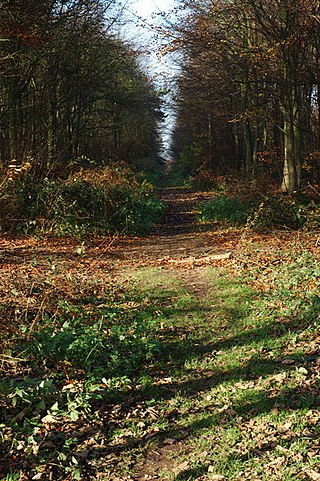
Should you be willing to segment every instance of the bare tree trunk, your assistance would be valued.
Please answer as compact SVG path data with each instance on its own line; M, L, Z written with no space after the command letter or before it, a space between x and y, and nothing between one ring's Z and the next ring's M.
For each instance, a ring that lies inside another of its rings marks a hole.
M287 118L289 112L285 112L284 125L284 165L283 170L282 191L291 194L296 190L297 186L297 181L295 165L294 152L294 143L293 128L291 120Z
M299 90L297 84L297 64L295 52L289 51L287 54L284 77L285 83L284 118L284 165L283 172L282 191L291 194L300 187L301 179L301 146L300 111Z

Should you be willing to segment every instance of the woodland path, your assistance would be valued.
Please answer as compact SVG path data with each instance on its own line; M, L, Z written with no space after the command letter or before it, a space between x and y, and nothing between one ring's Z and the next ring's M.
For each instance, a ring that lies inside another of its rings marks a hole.
M47 312L56 315L57 307L62 300L96 312L108 306L99 302L109 297L113 287L132 295L124 308L133 312L134 319L141 314L157 324L156 338L161 346L158 357L151 357L128 388L111 402L98 404L99 420L85 422L81 417L77 431L69 419L64 426L67 434L76 432L81 448L77 455L91 476L80 479L101 479L109 481L187 481L228 480L221 472L230 449L228 425L237 413L232 407L234 402L239 409L238 420L242 419L245 429L236 439L241 447L247 429L265 430L264 424L252 417L270 394L269 414L274 406L273 399L280 399L280 391L274 391L273 383L294 361L290 342L286 353L281 345L280 361L269 358L263 343L280 338L277 321L262 328L253 326L251 317L246 318L252 295L232 280L238 265L272 265L271 275L280 250L309 245L311 253L318 250L319 238L309 238L304 234L276 232L256 233L244 227L232 228L219 223L203 224L196 218L198 202L210 200L216 193L195 192L182 188L165 188L159 194L167 206L160 223L145 237L103 237L84 240L52 237L2 237L0 248L0 265L1 273L0 294L3 300L5 325L1 326L8 336L16 334L18 322L31 313L34 319L29 329L30 334ZM311 342L309 366L297 360L298 373L313 372ZM215 472L215 447L221 444L222 468ZM256 389L254 398L241 401L237 397L244 389ZM272 393L266 393L261 371L271 380ZM257 351L251 332L264 337ZM237 479L252 481L256 479L250 470ZM287 356L289 364L282 364L283 355ZM254 456L260 459L262 451L258 450ZM206 438L206 429L210 429L210 439ZM8 375L17 376L16 372L9 370ZM267 431L265 445L270 445ZM222 445L220 436L226 436ZM286 478L272 477L278 481ZM220 427L220 419L226 424ZM14 467L19 461L12 460ZM235 383L230 389L230 380ZM136 291L140 297L134 298Z
M226 243L216 239L216 233L213 224L201 224L197 218L197 205L213 198L214 194L210 192L196 192L183 188L172 188L168 187L160 191L159 195L166 207L164 215L160 222L147 237L135 238L130 241L122 241L115 251L117 258L116 264L126 267L131 267L158 265L187 268L194 268L205 265L213 261L226 259L230 258L229 241L233 245L235 238L231 235Z
M183 288L202 303L201 299L206 297L211 288L207 278L204 274L205 267L216 263L220 265L231 257L231 253L228 248L235 242L235 238L227 236L227 243L215 239L216 235L214 225L200 223L197 217L197 205L213 198L214 194L207 192L196 192L182 188L166 188L161 190L159 194L166 207L165 213L161 221L147 237L133 240L122 247L117 263L121 273L124 268L125 276L130 272L130 267L135 271L140 268L158 266L168 271L185 286ZM134 475L127 477L128 481L158 480L163 479L160 473L166 472L174 478L188 468L188 461L179 462L180 456L184 459L188 454L188 449L184 441L184 437L177 439L161 435L159 441L146 450L144 457L140 458L133 468ZM116 476L113 481L121 481ZM203 389L207 388L204 383Z
M235 231L233 235L228 232L225 238L219 230L218 239L213 225L201 224L197 218L196 206L199 202L210 200L214 194L203 192L196 192L183 188L164 188L158 194L167 207L161 221L147 236L130 238L124 237L92 239L84 242L74 239L47 238L43 239L21 237L16 239L4 238L0 249L0 264L2 271L2 285L6 287L7 292L13 291L12 299L8 299L8 304L16 302L14 289L15 279L19 280L19 288L25 291L26 296L30 296L30 285L36 293L43 288L41 279L48 283L48 294L53 290L59 295L64 297L68 286L68 278L95 279L102 284L130 278L131 273L150 267L160 267L165 272L169 271L172 278L178 279L186 291L201 301L206 295L210 288L209 282L203 274L204 267L217 261L219 265L229 258L229 247L233 245L238 237ZM184 449L183 441L163 438L155 449L148 450L147 455L133 467L134 477L119 478L115 475L109 478L114 481L160 479L157 475L160 469L171 471L172 463L172 455ZM183 470L183 465L178 470Z
M3 270L3 276L9 270L16 269L18 274L19 268L28 270L31 265L34 271L46 270L49 263L57 274L67 268L70 274L80 270L88 275L92 272L118 276L119 272L144 266L159 266L192 268L210 263L216 259L221 260L229 257L228 251L237 241L238 235L236 231L232 234L228 232L224 235L220 228L218 239L212 225L201 224L196 217L196 205L200 202L211 199L215 195L209 192L193 192L184 188L164 188L158 194L167 207L161 220L146 237L129 237L123 236L111 237L102 237L80 241L75 238L67 238L45 237L44 239L21 236L13 240L10 236L1 239L0 256L0 266Z
M214 332L221 320L217 322L217 317L226 315L220 307L222 291L211 284L206 271L207 266L216 267L218 273L221 266L232 267L245 255L250 262L256 263L255 253L270 255L293 240L290 235L278 233L274 235L270 233L257 235L252 231L247 231L245 227L229 229L218 223L204 224L197 219L197 203L210 200L216 194L208 192L193 192L187 189L167 188L160 192L161 197L168 207L161 223L146 238L136 239L124 244L115 266L119 274L124 268L127 276L131 269L136 272L141 268L156 266L164 270L164 276L177 278L185 290L197 301L200 318L200 325L194 324L193 329L201 328L201 322L207 323L207 334L209 339L211 328ZM111 481L191 480L208 481L206 480L226 481L227 477L215 473L215 467L204 464L202 475L191 468L193 460L202 463L202 456L206 457L207 451L197 447L196 433L193 447L188 441L191 433L188 429L177 432L175 428L175 415L173 415L167 432L154 433L138 446L142 453L131 461L131 475L123 479L116 476L110 478ZM206 368L202 374L196 367L193 371L193 380L187 384L184 395L192 400L194 415L201 417L206 413L206 407L196 405L196 399L210 392L210 387L214 385L216 377L216 371ZM175 394L179 395L181 387L170 379L171 384L168 388L173 400ZM206 347L205 342L201 348L203 357L215 355L215 351L210 352L210 342ZM190 346L190 356L197 356L197 342ZM228 337L228 331L224 332L225 326L221 323L221 332L216 332L216 336ZM227 407L227 411L232 417L236 412ZM242 479L252 479L250 474ZM211 400L210 394L205 398ZM161 395L158 400L161 405ZM232 322L237 319L236 314Z

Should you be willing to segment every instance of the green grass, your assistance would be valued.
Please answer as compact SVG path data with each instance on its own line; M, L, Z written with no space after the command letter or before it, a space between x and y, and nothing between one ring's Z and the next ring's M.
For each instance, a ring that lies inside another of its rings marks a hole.
M56 479L94 479L104 475L111 479L128 479L150 453L162 450L167 439L179 449L166 449L167 466L162 463L160 478L164 480L287 480L308 479L308 470L319 472L320 457L319 428L320 413L318 349L320 275L318 264L309 253L282 253L276 271L271 263L263 268L247 268L238 278L221 269L208 268L202 272L209 288L196 297L185 278L167 269L141 269L132 275L130 282L113 289L102 298L92 297L64 304L49 331L49 320L38 326L26 344L21 333L13 343L10 355L28 358L27 369L22 362L2 385L1 447L7 468L1 466L7 481L20 472L32 477L41 472Z

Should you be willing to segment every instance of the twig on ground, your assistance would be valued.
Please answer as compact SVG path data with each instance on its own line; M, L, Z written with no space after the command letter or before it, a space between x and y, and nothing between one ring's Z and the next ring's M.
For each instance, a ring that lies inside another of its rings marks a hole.
M45 301L47 300L50 293L50 291L48 291L44 296L39 307L36 315L31 325L27 336L27 340L29 340L34 327L38 320L40 316L41 311L42 312Z

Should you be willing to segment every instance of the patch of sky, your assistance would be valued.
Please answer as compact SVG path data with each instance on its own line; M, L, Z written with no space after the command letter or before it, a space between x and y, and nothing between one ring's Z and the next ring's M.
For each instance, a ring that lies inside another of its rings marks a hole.
M140 53L139 58L140 64L153 81L157 89L160 93L163 102L162 109L164 113L164 120L159 126L159 133L162 140L162 148L160 154L166 160L170 160L171 156L171 143L172 133L175 122L175 116L173 104L176 91L176 77L179 72L179 68L175 58L175 54L163 53L163 47L168 40L164 33L169 27L173 12L176 5L176 0L132 0L124 5L124 20L120 28L120 36L132 45Z

